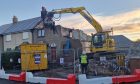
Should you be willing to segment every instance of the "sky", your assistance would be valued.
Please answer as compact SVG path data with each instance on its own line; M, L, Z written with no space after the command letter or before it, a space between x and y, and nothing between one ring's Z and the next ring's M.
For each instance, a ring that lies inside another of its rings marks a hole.
M52 10L53 9L67 8L72 7L77 7L84 6L90 13L102 26L104 30L106 30L112 28L113 28L114 32L113 31L114 35L123 35L127 37L132 40L135 40L140 39L140 0L0 0L0 25L7 24L12 22L12 18L14 15L18 17L19 20L23 20L32 18L40 16L41 7L44 6L45 6L48 11ZM56 22L56 23L65 27L71 28L80 29L87 33L88 34L95 32L96 32L94 28L79 14L64 14L63 16L62 14L61 20Z

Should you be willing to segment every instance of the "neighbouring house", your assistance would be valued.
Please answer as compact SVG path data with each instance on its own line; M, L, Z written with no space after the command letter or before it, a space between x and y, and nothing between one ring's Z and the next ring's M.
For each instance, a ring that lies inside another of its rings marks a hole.
M115 42L116 48L116 49L127 48L131 47L133 43L131 40L126 37L122 35L114 35L113 38Z
M0 52L3 52L4 50L4 46L3 35L4 31L6 31L10 26L10 24L8 24L0 26Z
M113 36L113 38L115 42L115 47L117 51L120 51L126 54L128 54L130 51L130 49L133 44L133 42L129 39L126 37L122 35L117 35Z
M24 42L32 43L32 29L39 23L40 19L41 18L34 18L26 20L20 21L18 21L18 18L14 16L13 18L13 22L9 24L3 25L5 26L0 26L0 29L3 29L1 28L6 29L2 32L3 38L4 51L7 51L15 49L17 47Z

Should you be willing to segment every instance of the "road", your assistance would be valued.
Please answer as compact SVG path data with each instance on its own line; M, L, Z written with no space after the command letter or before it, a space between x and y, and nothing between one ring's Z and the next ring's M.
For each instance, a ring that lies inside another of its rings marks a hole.
M0 79L0 84L29 84L29 83L24 83L24 82L15 82L15 81L9 81L9 80ZM31 83L30 84L31 84Z

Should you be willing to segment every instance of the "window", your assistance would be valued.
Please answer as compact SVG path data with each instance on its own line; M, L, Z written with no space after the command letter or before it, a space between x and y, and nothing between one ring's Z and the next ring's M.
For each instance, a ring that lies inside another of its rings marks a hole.
M12 49L11 48L7 48L6 51L11 51Z
M99 35L95 35L93 38L93 42L96 43L100 43L105 42L106 37L104 36L106 35L103 34Z
M39 30L38 31L38 36L40 37L45 36L45 30L43 29Z
M23 32L23 39L28 39L29 37L29 32Z
M102 35L102 41L104 42L106 38L106 36L104 35Z
M18 46L16 46L15 49L15 51L20 51L20 47Z
M6 41L11 41L11 35L6 35Z
M98 36L95 36L94 39L94 43L98 43Z
M70 37L74 36L73 35L71 31L70 33Z

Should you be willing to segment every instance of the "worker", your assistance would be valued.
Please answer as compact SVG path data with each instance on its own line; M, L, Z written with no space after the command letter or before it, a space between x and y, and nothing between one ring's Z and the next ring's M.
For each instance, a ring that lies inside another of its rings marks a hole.
M87 74L87 70L88 62L88 58L85 51L83 51L81 56L80 57L80 62L81 66L82 74Z

